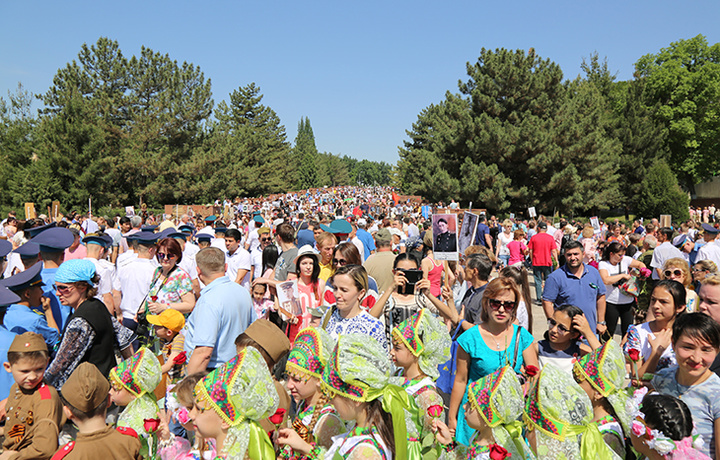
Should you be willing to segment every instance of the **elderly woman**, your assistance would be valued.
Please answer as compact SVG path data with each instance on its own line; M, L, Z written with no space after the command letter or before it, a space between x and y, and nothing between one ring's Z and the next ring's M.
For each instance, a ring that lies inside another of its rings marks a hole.
M696 311L699 303L697 293L689 287L692 281L692 275L689 268L688 262L682 258L670 258L664 264L661 273L661 279L665 279L678 281L685 287L686 293L686 312L690 313Z
M692 273L695 286L695 291L698 292L701 284L705 277L711 275L718 275L718 267L713 261L709 260L701 260L696 262L692 269Z
M93 286L100 280L95 271L95 266L91 261L75 259L62 263L56 273L54 286L61 304L71 307L72 312L67 321L56 356L47 369L44 379L58 390L81 362L89 362L95 365L105 377L116 364L115 347L120 349L124 358L130 357L133 351L131 344L133 336L132 332L120 324L109 312L103 303L94 297L97 289Z

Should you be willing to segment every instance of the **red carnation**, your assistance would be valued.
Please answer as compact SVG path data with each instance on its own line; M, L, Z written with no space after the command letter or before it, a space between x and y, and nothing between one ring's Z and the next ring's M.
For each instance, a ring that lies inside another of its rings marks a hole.
M629 358L633 361L636 362L640 360L640 352L638 349L632 348L630 350L629 348L628 354Z
M271 416L270 415L269 419L274 425L279 425L283 420L286 410L282 408L278 408L276 412Z
M158 428L160 424L160 419L158 418L154 418L156 419L144 419L143 427L146 432L151 433L155 432Z
M526 373L528 377L533 377L537 375L539 371L538 367L537 367L533 365L530 365L526 366Z
M489 446L489 455L491 460L503 460L511 455L506 449L501 446L497 444L493 444Z
M186 363L187 361L187 354L184 350L174 358L173 359L173 363L176 365L182 365Z
M442 406L438 405L433 405L429 407L428 407L427 411L428 415L432 417L437 418L442 414L443 408Z

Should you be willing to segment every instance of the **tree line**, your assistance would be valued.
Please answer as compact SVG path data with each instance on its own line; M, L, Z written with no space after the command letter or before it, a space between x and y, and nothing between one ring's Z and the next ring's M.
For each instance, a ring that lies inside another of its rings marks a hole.
M596 52L582 63L583 75L565 81L559 65L531 50L483 49L475 63L467 62L467 80L459 80L457 93L448 91L443 100L424 109L407 133L409 138L399 150L398 181L405 193L423 195L433 201L459 199L497 212L519 210L534 206L540 211L568 214L593 214L605 209L619 209L647 216L670 214L677 218L688 218L687 208L694 185L720 174L720 44L711 45L700 35L639 58L632 81L618 81Z
M198 66L185 62L179 63L168 55L142 47L139 56L125 57L116 41L102 37L95 44L82 46L77 58L57 71L47 92L37 95L30 94L19 84L17 90L0 99L0 207L20 209L24 202L33 202L42 210L54 200L59 200L64 208L84 207L90 197L96 204L116 207L144 203L155 206L172 203L206 203L222 197L256 196L311 187L339 185L389 185L392 174L392 165L317 151L309 120L303 119L294 145L288 141L285 128L275 111L262 103L263 95L255 82L239 87L216 106L212 96L211 83ZM42 102L42 108L34 114L31 107L35 97Z

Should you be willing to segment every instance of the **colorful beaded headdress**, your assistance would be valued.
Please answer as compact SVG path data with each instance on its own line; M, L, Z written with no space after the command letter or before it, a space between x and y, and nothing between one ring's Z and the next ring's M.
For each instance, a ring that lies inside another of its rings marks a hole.
M630 417L626 409L629 396L624 387L625 371L625 360L619 345L613 341L608 341L603 346L584 356L575 362L573 371L577 381L587 380L593 388L610 402L625 433L629 432Z
M419 358L418 363L421 371L436 381L439 376L438 366L447 361L450 351L451 341L444 324L441 320L431 314L427 314L425 309L421 309L401 323L392 330L392 337L406 346L413 355Z
M322 329L311 328L307 328L298 332L293 344L293 347L288 356L286 367L286 371L291 374L297 374L301 376L321 378L325 365L330 357L334 346L334 341L330 335Z
M257 422L275 412L279 403L279 398L266 363L258 351L251 347L247 347L231 360L217 368L197 383L194 390L196 400L208 403L219 416L230 425L223 447L224 458L243 459L247 451L251 458L270 458L274 451L267 435Z
M110 371L109 377L112 383L121 386L134 396L139 397L147 393L152 394L160 382L162 375L160 363L157 358L151 351L144 347L142 347L130 358L120 363Z

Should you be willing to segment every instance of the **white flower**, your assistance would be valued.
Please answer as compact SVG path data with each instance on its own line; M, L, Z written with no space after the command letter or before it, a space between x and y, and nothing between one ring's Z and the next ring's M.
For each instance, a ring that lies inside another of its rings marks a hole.
M667 438L656 438L648 442L648 446L655 450L661 455L666 455L675 450L675 443L671 440Z
M705 444L705 443L701 435L696 435L693 440L692 444L694 448L698 450L702 450Z

